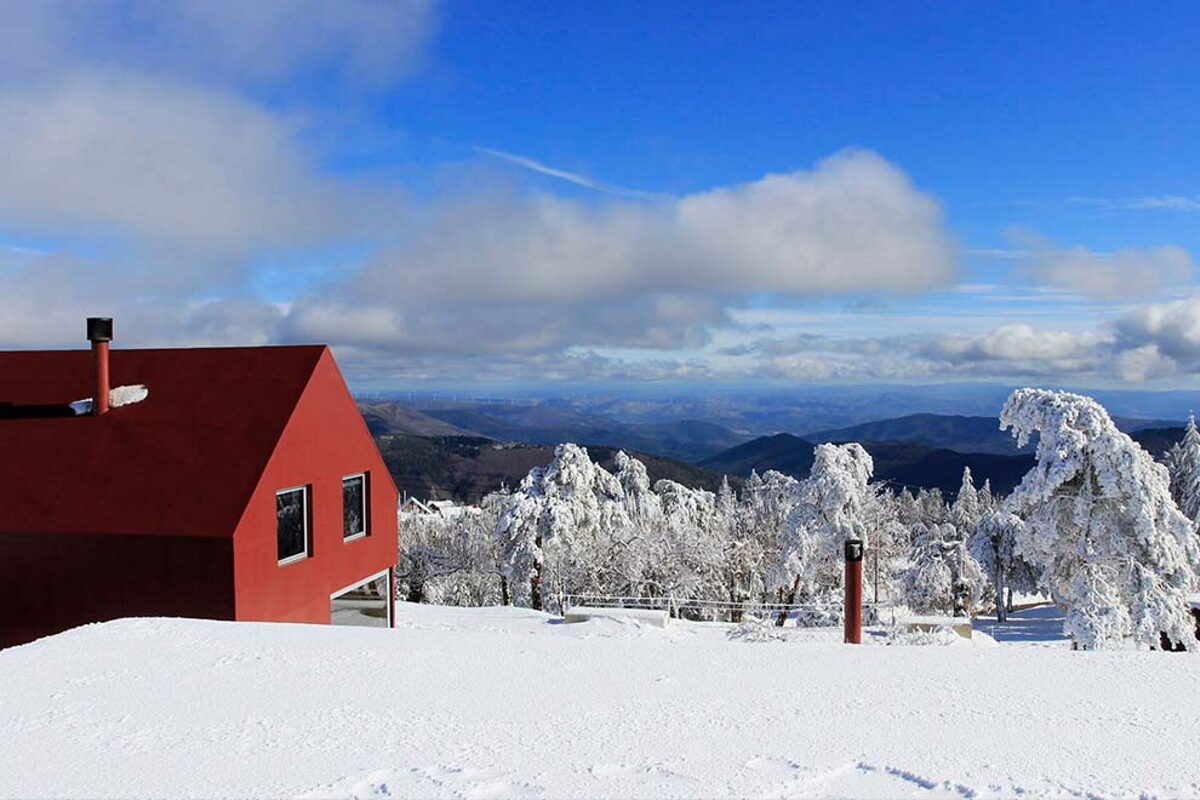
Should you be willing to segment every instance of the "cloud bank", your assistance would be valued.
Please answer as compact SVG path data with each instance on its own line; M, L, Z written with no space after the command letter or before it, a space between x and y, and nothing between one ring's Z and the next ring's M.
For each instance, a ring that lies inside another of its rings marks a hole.
M655 202L586 204L544 194L468 197L408 221L399 244L379 255L351 279L298 300L283 327L289 340L321 339L354 347L460 351L544 351L576 346L675 348L702 345L710 326L728 324L727 311L757 294L811 297L871 287L877 291L914 292L948 283L954 278L956 246L945 230L939 203L917 189L898 167L869 151L847 151L821 161L812 170L767 176L755 182Z

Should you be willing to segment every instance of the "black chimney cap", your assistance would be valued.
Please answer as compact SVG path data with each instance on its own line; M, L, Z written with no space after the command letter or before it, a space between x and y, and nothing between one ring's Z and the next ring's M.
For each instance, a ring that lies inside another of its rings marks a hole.
M863 541L858 539L845 540L844 549L845 560L849 562L863 561Z
M112 318L106 317L89 317L87 320L87 339L92 342L108 342L112 340L113 336L113 322Z

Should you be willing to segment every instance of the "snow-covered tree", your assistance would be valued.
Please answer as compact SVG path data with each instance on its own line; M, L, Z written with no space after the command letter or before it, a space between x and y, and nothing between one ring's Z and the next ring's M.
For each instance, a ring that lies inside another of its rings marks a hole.
M992 490L990 484L990 479L985 479L984 483L977 493L977 500L980 510L981 515L985 514L995 509L997 504L997 499Z
M654 489L661 502L664 523L657 536L651 541L648 555L649 573L655 596L700 599L716 599L722 596L721 566L724 559L723 543L716 529L715 497L712 493L701 489L692 489L674 481L664 479L655 482Z
M828 588L840 586L842 573L842 545L849 539L867 540L868 529L864 513L872 494L868 485L873 472L873 462L866 450L856 443L842 444L819 444L814 451L814 463L809 477L798 485L797 500L780 529L779 550L773 576L775 585L779 587L785 603L794 603L802 588L807 594L819 587Z
M734 603L745 603L754 598L761 598L765 590L765 548L762 538L756 535L753 526L748 522L749 516L744 505L740 504L728 481L725 476L715 498L715 532L722 544L723 556L721 568L722 580L726 593L724 599ZM741 611L733 611L732 621L741 622Z
M986 578L980 565L969 551L960 530L951 523L936 523L929 525L920 524L914 540L910 564L901 574L901 584L905 604L922 613L938 613L959 616L971 615L979 611L987 594Z
M944 551L941 526L937 524L930 526L918 522L913 531L913 541L909 565L900 573L900 583L904 604L919 613L950 612L953 606L953 573L944 556Z
M874 602L881 602L887 598L896 598L895 575L911 549L912 537L912 525L902 522L901 500L879 484L870 484L862 515L867 530L866 539L870 544L865 553L864 578L867 598Z
M634 520L654 520L661 514L661 501L654 492L644 463L629 456L624 451L618 451L614 457L613 464L616 469L615 476L623 492L623 502L628 516Z
M1010 509L1025 520L1014 545L1016 553L1039 570L1040 587L1068 611L1064 629L1078 648L1091 649L1112 646L1130 638L1150 647L1159 646L1160 636L1193 650L1197 643L1185 596L1196 588L1200 550L1193 527L1171 498L1168 471L1115 426L1106 411L1091 398L1064 392L1021 388L1007 400L1001 414L1001 427L1011 429L1022 447L1037 433L1037 462L1008 499Z
M1194 415L1190 414L1182 440L1171 447L1166 456L1165 461L1169 471L1171 493L1181 511L1194 522L1200 521L1200 433L1197 429Z
M921 521L927 525L945 523L950 521L950 511L944 500L941 490L935 487L930 489L921 488L916 497L916 501Z
M400 513L400 547L396 573L399 596L411 602L429 602L447 605L490 605L501 602L504 593L497 550L492 534L500 510L496 501L500 495L486 497L480 507L457 507L442 513Z
M906 527L913 528L921 521L921 508L906 485L896 497L896 515L899 522Z
M964 466L961 485L955 500L950 509L951 521L968 536L981 517L982 513L978 492L975 488L969 466Z
M1000 622L1006 621L1008 612L1012 610L1012 591L1031 592L1037 589L1037 571L1015 552L1016 542L1023 524L1019 517L1007 512L994 510L987 513L976 526L968 543L969 551L979 563L995 589L995 603L997 616Z
M503 569L515 591L522 592L527 586L530 606L540 610L545 604L544 591L548 586L554 596L576 592L596 583L595 570L603 569L604 560L596 556L605 551L614 529L628 527L622 487L617 478L591 461L585 449L570 443L556 446L554 460L546 468L535 468L522 481L496 528L496 536L501 545Z

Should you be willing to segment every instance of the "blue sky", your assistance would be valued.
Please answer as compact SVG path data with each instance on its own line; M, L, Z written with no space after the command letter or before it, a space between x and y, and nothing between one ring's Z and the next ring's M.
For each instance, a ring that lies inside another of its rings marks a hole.
M1194 387L1200 368L1200 296L1194 284L1200 222L1200 92L1193 69L1200 14L1192 4L958 3L711 3L249 0L239 4L97 0L82 10L66 0L16 1L0 34L0 168L0 291L10 322L5 347L75 346L85 313L111 313L125 345L330 342L356 386L371 388L601 385L996 380L1156 389Z

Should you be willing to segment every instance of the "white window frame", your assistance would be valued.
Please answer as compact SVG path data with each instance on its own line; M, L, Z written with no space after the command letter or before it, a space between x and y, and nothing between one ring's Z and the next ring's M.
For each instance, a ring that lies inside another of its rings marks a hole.
M350 542L367 537L369 533L370 524L370 482L368 473L366 471L342 476L343 523L344 527L344 505L345 500L344 489L344 482L353 478L361 477L363 485L363 505L362 510L363 530L350 536L345 536L345 532L343 527L343 542Z
M276 561L278 566L286 566L309 558L312 550L311 528L310 524L311 512L311 493L308 485L301 485L278 490L274 493L277 499L276 510L278 506L278 497L283 494L298 491L302 491L302 513L304 533L304 548L302 552ZM277 512L277 523L276 534L278 555L278 509Z
M387 584L386 593L387 628L394 628L393 619L395 600L393 596L394 588L391 576L391 567L385 569L345 586L338 590L330 593L329 600L332 608L332 603L335 598L366 583L371 582L384 576Z

